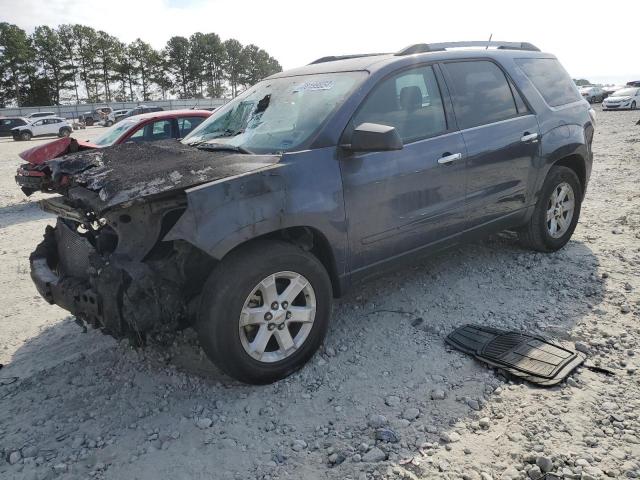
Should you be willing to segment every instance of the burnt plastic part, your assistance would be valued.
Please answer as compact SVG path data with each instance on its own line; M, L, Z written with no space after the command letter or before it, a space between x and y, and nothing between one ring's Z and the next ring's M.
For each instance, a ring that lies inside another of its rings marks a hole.
M39 293L50 303L54 303L69 311L78 318L117 338L128 338L139 344L143 342L146 334L152 331L174 330L190 322L188 302L193 295L185 297L185 280L191 272L177 271L179 267L189 261L192 250L183 247L168 253L169 257L149 264L132 260L122 255L100 255L86 236L81 235L72 228L73 223L59 218L55 229L48 225L43 241L30 256L31 275ZM201 274L195 281L201 282ZM181 261L170 261L177 257Z
M585 356L541 337L514 331L508 331L477 325L465 325L455 330L447 336L445 341L455 348L474 356L479 360L493 366L498 367L514 375L536 384L546 386L554 385L562 381L571 371L584 362Z
M224 152L213 152L200 150L191 146L184 145L175 140L141 143L127 143L104 149L85 151L48 161L45 165L51 170L54 183L70 175L71 181L69 190L75 186L83 187L93 192L84 199L84 205L98 213L122 204L171 192L184 190L201 184L258 170L278 163L281 157L277 155L254 155Z

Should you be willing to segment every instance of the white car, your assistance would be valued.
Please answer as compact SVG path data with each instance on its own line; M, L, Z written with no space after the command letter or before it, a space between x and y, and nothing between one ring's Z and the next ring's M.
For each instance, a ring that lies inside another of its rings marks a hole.
M11 131L14 140L30 140L32 137L56 135L60 137L67 137L71 135L72 131L72 125L65 119L61 117L47 117L34 119L25 125L13 128Z
M100 125L109 127L116 123L120 120L126 116L130 109L120 109L118 110L114 110L108 114L106 118L98 123Z
M591 85L586 85L588 86L583 86L579 88L579 92L583 98L589 102L589 103L593 103L602 102L605 94L602 88L597 86Z
M627 87L616 91L603 101L603 110L610 110L627 109L634 110L640 106L640 87Z
M30 121L39 118L47 117L56 116L55 112L48 112L44 111L46 112L35 112L28 114L25 118L29 119Z

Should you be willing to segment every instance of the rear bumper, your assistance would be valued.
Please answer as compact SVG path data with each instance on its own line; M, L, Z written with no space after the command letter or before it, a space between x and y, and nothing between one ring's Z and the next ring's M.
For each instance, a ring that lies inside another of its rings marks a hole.
M31 171L24 170L23 167L19 168L15 177L14 177L17 184L27 196L37 191L46 191L48 179L43 172Z
M24 164L18 168L14 178L17 184L27 196L37 191L48 192L53 192L58 190L59 188L67 186L69 179L65 175L61 178L60 182L54 183L46 168L45 171L37 169L42 167L38 165Z

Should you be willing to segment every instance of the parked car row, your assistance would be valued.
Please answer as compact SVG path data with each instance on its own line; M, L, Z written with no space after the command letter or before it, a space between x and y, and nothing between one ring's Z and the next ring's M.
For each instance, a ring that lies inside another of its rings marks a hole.
M626 86L612 86L602 87L594 85L587 85L579 87L579 91L582 97L590 103L602 103L603 110L625 109L629 109L633 110L640 106L640 87L632 85L632 81Z
M58 116L53 112L34 112L25 117L0 117L0 137L12 137L17 141L27 141L35 137L54 135L61 137L68 137L77 126L73 122ZM145 114L164 111L163 107L140 105L133 109L123 109L115 110L107 106L98 108L92 111L85 112L79 116L78 122L87 126L99 125L110 127L123 120L133 118ZM194 117L200 117L204 114L209 115L213 112L209 109L193 109L189 110L173 110L167 112L167 118L180 118L190 115ZM132 122L128 122L126 128L118 129L121 133L126 131L133 135L132 127L141 125L142 119L138 118ZM190 130L186 132L182 126L177 130L173 128L171 136L175 138L185 136ZM110 131L104 135L111 135ZM197 123L193 123L193 128Z

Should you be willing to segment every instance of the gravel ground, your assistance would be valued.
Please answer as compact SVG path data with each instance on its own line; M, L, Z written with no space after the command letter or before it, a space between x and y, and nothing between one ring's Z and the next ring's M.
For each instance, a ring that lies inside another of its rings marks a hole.
M521 249L513 235L507 233L449 251L364 285L337 302L327 343L306 367L286 380L266 387L243 386L224 376L206 360L190 330L171 338L158 338L141 351L90 330L85 334L66 312L40 299L29 278L28 257L50 219L12 184L19 150L45 140L21 143L0 139L0 296L3 320L0 324L0 412L0 478L197 479L375 479L382 478L515 479L538 478L547 470L564 478L640 478L640 343L640 129L637 112L599 112L595 146L595 165L581 220L572 241L556 254L542 255ZM542 334L587 352L591 361L616 371L613 377L580 368L561 384L547 389L509 380L466 355L445 347L443 337L458 325L472 322ZM84 139L97 136L100 127L81 132Z

